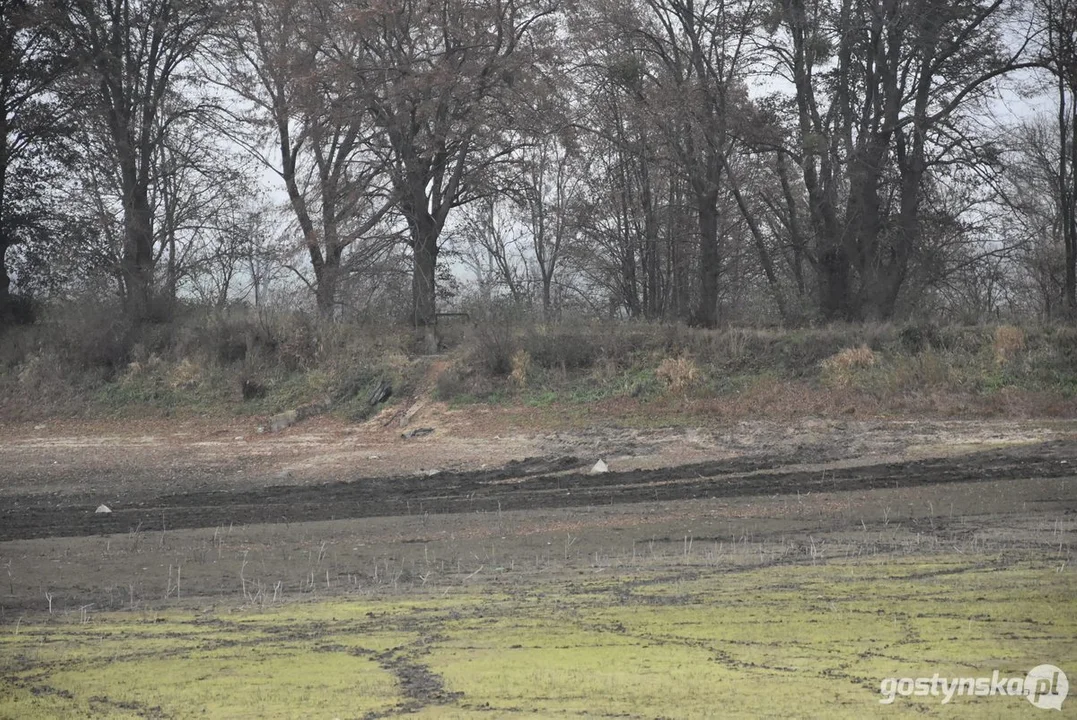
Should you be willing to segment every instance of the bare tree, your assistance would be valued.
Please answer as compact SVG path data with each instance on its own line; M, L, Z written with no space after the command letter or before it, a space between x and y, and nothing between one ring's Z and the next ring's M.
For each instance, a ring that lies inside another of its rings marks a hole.
M251 0L240 5L218 37L223 56L215 69L217 79L248 104L241 116L254 137L233 134L282 180L315 277L310 284L322 316L331 316L337 305L338 290L347 266L344 253L382 224L395 202L384 180L382 157L368 148L372 126L347 79L338 72L341 62L364 64L361 48L344 19L347 10L335 3L312 0ZM269 130L276 157L263 153L264 130Z
M1077 316L1077 209L1073 206L1077 199L1077 3L1072 0L1037 0L1036 9L1039 21L1046 29L1046 38L1040 50L1040 62L1053 76L1057 101L1056 134L1057 139L1055 187L1060 213L1060 226L1064 257L1064 285L1061 296L1068 314Z
M220 4L201 0L76 0L57 3L60 30L77 51L78 71L66 90L71 102L84 109L86 126L99 132L108 161L116 167L123 212L122 276L128 312L135 319L149 318L154 308L156 258L152 188L155 182L155 158L173 124L198 110L184 98L182 72L195 57L220 15Z
M523 156L523 193L522 204L524 218L531 240L531 248L540 285L539 289L544 316L549 320L555 312L553 291L567 248L576 238L584 205L586 163L582 157L578 141L571 132L563 131L544 134L534 146L525 149Z
M48 211L40 186L57 160L57 145L66 135L64 111L49 94L58 80L69 68L65 48L52 33L42 3L31 0L0 0L0 327L6 322L11 311L8 251L40 228Z
M796 232L815 236L814 263L822 313L824 318L889 318L894 310L922 234L921 212L926 182L942 167L990 162L991 149L977 142L969 117L982 109L996 79L1029 63L1021 59L1026 45L1010 50L1004 41L1006 24L1015 10L1003 0L952 5L916 0L784 0L773 20L776 40L770 49L775 60L795 87L794 107L797 120L793 142L783 152L801 162L800 180L808 199L808 221Z
M404 0L398 3L373 5L364 12L343 15L348 31L362 43L352 63L341 53L341 73L349 78L360 110L365 110L378 131L370 144L383 155L396 198L396 210L406 226L413 261L413 324L423 332L428 349L435 347L437 261L441 235L451 211L480 195L496 164L515 147L514 124L535 105L534 79L552 42L552 5L540 0L481 0L465 3L448 0Z
M491 196L477 200L465 208L453 234L461 241L460 259L474 273L480 296L484 299L491 299L499 288L505 290L514 303L522 304L528 301L528 282L526 258L522 251L523 233L509 207L510 201L501 201Z

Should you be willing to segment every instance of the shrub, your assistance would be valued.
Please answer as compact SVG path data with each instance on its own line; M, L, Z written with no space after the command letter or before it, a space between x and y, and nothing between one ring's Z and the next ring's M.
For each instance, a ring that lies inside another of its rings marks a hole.
M60 349L61 356L67 366L77 371L101 371L107 379L126 367L131 358L135 334L134 330L118 305L94 303L73 303L60 309L46 323L42 339L44 345Z
M904 391L909 390L916 390L949 386L955 382L955 376L952 368L944 358L931 351L925 351L899 360L894 371L894 385L896 389Z
M506 376L512 371L512 357L516 349L516 345L511 328L505 324L496 322L481 323L476 326L475 345L472 355L472 362L489 374L497 376Z
M17 378L18 384L27 389L37 389L48 386L61 384L64 379L61 365L55 356L40 354L31 354L19 367Z
M545 328L527 333L524 339L524 347L535 364L542 368L566 371L589 368L593 366L601 354L595 333L584 328L558 327L553 329ZM618 357L622 354L616 350L608 351L608 356Z
M980 326L950 326L941 328L938 333L939 343L939 349L967 355L975 355L981 352L985 346L992 342L992 337L989 330Z
M1054 337L1054 343L1060 356L1068 360L1077 359L1077 328L1063 326L1056 329Z
M301 315L296 315L284 319L279 328L273 332L276 339L276 355L286 370L290 372L310 369L315 366L318 353L318 339L316 327L311 319Z
M937 328L931 324L916 324L903 327L898 334L898 339L903 351L909 354L916 354L931 349L938 349L942 347L942 342Z
M14 368L29 360L35 354L39 346L37 329L32 327L12 327L0 331L0 370Z
M881 349L892 337L890 326L878 325L871 326L838 325L817 329L794 331L778 337L775 341L780 357L779 365L796 375L806 375L812 368L821 367L825 369L834 363L857 362L858 353L866 357L873 352L872 348ZM759 357L754 347L749 354L749 358Z
M436 392L439 399L445 401L466 393L467 389L466 379L462 371L458 368L454 366L444 369L437 377L435 383Z
M10 314L9 319L12 325L32 325L37 321L40 310L39 304L33 300L31 296L22 293L14 292L9 297L9 310Z
M248 324L233 322L220 322L214 326L214 336L211 341L214 354L218 363L226 365L246 360L249 346L254 334Z

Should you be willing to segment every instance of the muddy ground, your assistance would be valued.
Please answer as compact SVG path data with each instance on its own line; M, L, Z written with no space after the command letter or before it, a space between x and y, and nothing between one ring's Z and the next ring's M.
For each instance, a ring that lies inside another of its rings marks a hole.
M330 482L153 494L143 491L127 502L110 500L109 513L95 512L100 492L32 493L9 495L0 516L0 541L55 536L72 536L269 523L304 523L314 521L431 513L436 514L524 510L750 496L775 496L806 493L855 491L1002 480L1071 478L1077 465L1077 440L1057 440L934 458L885 462L814 457L809 461L797 455L759 455L649 469L591 472L592 461L570 456L525 459L494 468L468 471L436 471L384 477L367 477L353 473Z
M478 581L501 583L568 573L612 572L708 554L716 567L821 561L831 557L898 552L1051 552L1066 558L1077 521L1077 426L1072 423L812 421L791 425L744 423L723 427L653 429L593 428L499 435L461 423L441 423L430 436L408 440L382 425L346 426L321 420L267 436L237 424L64 425L0 428L0 622L34 612L133 608L172 602L256 603L347 592L422 590ZM599 457L610 465L606 474L588 472ZM102 503L113 512L93 512Z
M0 429L0 541L260 523L291 523L368 517L570 507L756 495L775 495L1008 479L1067 477L1077 462L1077 426L971 422L848 422L806 421L794 426L749 422L721 428L632 429L589 428L540 434L477 436L463 422L414 440L372 422L355 428L324 422L274 435L244 433L244 426L65 426ZM591 468L601 458L611 471L592 475ZM103 503L111 513L94 512Z

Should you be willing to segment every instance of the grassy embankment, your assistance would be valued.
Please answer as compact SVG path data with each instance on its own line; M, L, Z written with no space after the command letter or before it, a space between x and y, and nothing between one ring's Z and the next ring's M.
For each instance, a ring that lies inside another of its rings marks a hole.
M431 374L431 358L409 353L409 333L349 324L322 324L300 315L256 316L245 313L188 310L170 324L131 327L102 308L74 308L48 316L37 326L10 330L0 344L0 403L7 418L31 420L50 417L201 417L267 416L306 405L355 422L373 413L366 397L382 379L394 383L394 403L417 394L447 401L452 408L478 402L506 408L553 408L565 417L584 416L598 404L606 416L628 422L665 422L683 416L796 418L809 415L1066 416L1077 410L1077 330L1067 327L854 325L782 331L742 329L705 331L676 326L639 323L568 322L556 325L490 320L447 328L447 351Z

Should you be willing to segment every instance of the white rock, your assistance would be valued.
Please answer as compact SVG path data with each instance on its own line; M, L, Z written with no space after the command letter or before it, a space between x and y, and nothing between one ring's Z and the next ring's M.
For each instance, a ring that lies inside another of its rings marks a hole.
M590 474L600 474L605 473L609 471L608 465L604 461L600 459L595 464L590 470Z
M96 514L100 514L111 513L111 509L107 506L103 504L100 504L95 511Z

